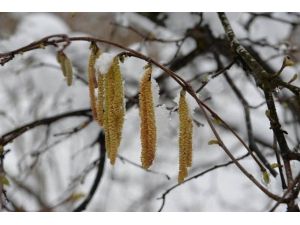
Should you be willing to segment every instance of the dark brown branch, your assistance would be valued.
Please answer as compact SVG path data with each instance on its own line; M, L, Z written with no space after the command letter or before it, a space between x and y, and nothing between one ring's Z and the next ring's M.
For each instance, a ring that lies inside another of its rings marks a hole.
M211 75L209 74L211 77L213 79L217 77L225 72L231 68L236 62L236 60L234 60L226 66L222 68L218 68L218 71L217 71ZM198 93L207 85L209 81L203 81L201 86L196 90L196 93ZM197 77L200 75L195 76Z
M256 144L254 140L254 138L251 120L250 114L249 105L246 99L245 99L240 91L229 76L227 71L224 71L224 75L225 79L243 106L245 119L246 123L248 140L249 144L249 149L253 150L249 152L253 158L260 167L261 171L264 172L265 168L260 163L253 154L252 151L253 151L255 152L257 156L274 177L278 176L277 175L277 172L273 169L267 160L263 155ZM213 53L219 67L222 68L223 64L217 53Z
M287 187L282 167L283 167L281 162L280 153L278 150L276 137L273 133L273 146L272 146L274 151L275 151L276 160L278 165L280 177L281 179L281 184L283 189L286 189Z
M292 202L296 199L299 193L300 187L300 172L294 180L291 186L290 185L284 194L283 194L282 198L278 201L277 202L270 210L270 212L271 212L275 211L278 206L282 203L283 203L283 199L287 199L285 198L290 194L292 194L291 198ZM299 208L298 206L293 204L293 209L297 208L296 209L298 210L294 210L299 212Z
M0 139L0 145L5 146L5 145L29 130L42 125L49 125L62 119L70 117L91 117L91 113L90 115L91 110L89 109L85 109L83 110L79 110L65 113L50 117L38 120L35 121L22 126L11 131L3 135Z
M288 185L292 185L291 184L293 180L292 175L290 164L286 157L288 152L290 152L288 145L284 136L284 132L281 127L277 114L272 93L274 87L272 82L270 81L270 77L272 77L257 61L237 40L229 22L225 14L226 13L219 13L219 17L221 21L228 39L231 47L242 59L251 70L258 86L261 87L264 93L270 115L269 120L270 120L271 128L275 135L281 150L282 155L287 177Z
M265 98L266 96L266 101L270 115L269 119L271 127L273 131L278 143L280 147L282 157L287 178L288 186L290 186L293 180L291 167L290 164L289 160L287 159L287 155L290 150L287 144L287 142L284 136L284 132L281 128L277 114L275 105L273 97L271 92L269 92L266 90L264 90Z
M101 181L102 176L103 176L105 161L105 156L106 152L105 147L105 139L104 132L102 131L100 131L99 135L97 139L97 140L99 144L99 152L100 156L99 157L99 161L97 173L95 179L87 196L83 202L77 207L72 211L77 212L83 211L85 210L92 199Z

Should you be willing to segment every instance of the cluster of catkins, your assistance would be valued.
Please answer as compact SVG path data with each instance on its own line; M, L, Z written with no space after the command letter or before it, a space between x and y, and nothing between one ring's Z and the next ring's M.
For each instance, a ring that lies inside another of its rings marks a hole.
M89 57L88 66L88 79L91 108L93 117L105 131L105 142L107 155L112 165L114 165L117 155L121 140L125 113L124 100L124 92L123 81L119 65L120 61L119 56L114 57L113 61L107 73L103 74L95 69L95 64L101 53L96 43L92 42L90 48L91 52ZM148 169L152 164L155 157L157 137L156 130L155 108L152 93L152 83L151 79L152 73L152 67L149 63L144 69L144 73L141 79L139 89L139 108L140 122L141 156L142 167ZM192 164L192 136L193 124L186 99L184 89L180 93L178 106L179 120L179 164L178 183L183 182L188 173L188 169ZM72 64L65 54L61 50L57 54L57 59L60 64L68 85L72 85ZM97 94L94 93L97 88Z

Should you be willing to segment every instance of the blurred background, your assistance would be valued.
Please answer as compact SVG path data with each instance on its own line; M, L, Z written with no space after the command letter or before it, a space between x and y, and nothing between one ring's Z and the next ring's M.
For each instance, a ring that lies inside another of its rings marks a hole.
M157 152L153 166L147 172L140 165L139 113L137 104L138 86L146 62L127 57L121 68L124 79L127 110L119 156L113 168L107 160L104 164L102 175L98 173L102 169L98 142L101 127L88 116L73 116L29 130L4 147L5 157L3 162L5 175L9 183L4 185L4 211L73 211L85 202L87 211L191 211L267 211L274 203L245 177L234 165L222 165L230 161L218 145L207 144L214 137L203 115L191 98L189 102L194 120L193 147L193 164L188 176L201 175L165 193L177 184L178 162L178 122L177 105L180 88L160 70L154 67L153 76L157 82L154 86L158 135ZM262 93L247 70L235 60L224 35L224 31L216 13L0 13L0 53L11 51L51 34L66 34L70 36L91 36L112 41L140 52L169 67L190 83L202 99L214 110L247 142L248 138L243 107L222 72L216 75L221 68L218 58L223 66L228 68L227 72L250 106L254 139L260 150L270 163L276 163L273 145L273 136L266 113L267 107ZM56 48L48 47L18 55L0 68L0 137L26 124L61 114L90 108L87 83L87 66L89 51L89 42L73 42L65 51L73 65L75 80L71 88L67 86L56 58ZM295 63L292 67L286 68L281 76L283 80L288 81L299 72L300 13L227 13L239 41L260 60L268 71L275 72L279 70L286 55L290 56ZM289 91L279 88L276 93L276 107L291 149L298 151L300 140L299 132L300 108ZM279 195L283 194L279 177L270 177L270 181L265 180L259 168L252 158L246 156L240 161L267 189ZM247 153L238 140L215 120L215 125L231 152L237 157L242 157ZM118 54L121 50L108 45L98 44L102 52ZM292 160L292 168L295 174L300 171L299 162ZM293 85L300 86L299 78L295 77ZM281 206L276 210L284 211L286 206Z

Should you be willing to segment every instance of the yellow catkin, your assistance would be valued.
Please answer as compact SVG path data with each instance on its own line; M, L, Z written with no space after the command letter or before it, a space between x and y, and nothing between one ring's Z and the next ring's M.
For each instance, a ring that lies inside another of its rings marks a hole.
M96 81L96 75L95 66L96 60L99 56L100 54L100 50L95 43L92 43L90 48L91 50L88 62L88 77L89 91L90 101L93 118L98 121L97 116L97 112L96 101L95 90L97 82Z
M72 85L73 75L72 64L70 60L66 55L64 52L60 51L58 52L57 53L57 60L59 63L61 67L63 74L66 79L68 87Z
M140 83L139 103L140 113L140 123L141 141L142 151L141 156L141 160L143 168L148 169L152 164L155 157L156 145L156 134L155 113L153 100L152 93L152 89L151 80L152 68L150 64L146 69Z
M192 137L193 125L188 106L185 96L185 92L183 89L180 94L178 113L179 113L179 168L178 181L179 183L183 182L185 178L188 174L188 172L187 168L192 166Z
M123 82L122 77L120 72L119 61L118 57L115 57L111 66L108 72L105 77L104 81L105 93L105 101L104 106L105 104L104 117L104 124L106 148L108 156L112 165L114 165L120 143L121 141L122 131L124 120L125 111L124 104L124 97Z
M104 124L104 81L105 77L104 75L100 73L100 70L98 73L98 90L97 107L97 116L98 122L102 127Z

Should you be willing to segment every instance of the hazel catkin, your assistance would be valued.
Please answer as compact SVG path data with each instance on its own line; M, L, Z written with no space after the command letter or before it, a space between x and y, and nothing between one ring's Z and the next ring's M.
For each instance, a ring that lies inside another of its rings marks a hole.
M97 100L95 94L95 89L97 84L96 77L95 64L97 59L100 55L100 50L96 44L97 43L92 42L90 48L91 50L88 62L88 81L89 91L90 101L93 118L97 121L98 121L97 114L97 109L96 104Z
M103 126L104 124L104 118L105 104L104 95L105 97L104 88L105 77L99 70L98 75L98 94L96 108L97 106L96 112L97 110L97 119L100 126Z
M151 79L152 69L151 65L148 65L140 82L139 104L140 120L141 144L142 148L141 153L141 159L143 168L148 169L152 164L155 157L156 145L156 134L155 113L152 92L152 88Z
M57 54L57 60L61 67L63 74L66 79L68 87L72 85L73 75L72 64L70 60L67 56L63 51L58 51Z
M178 112L179 114L179 168L178 181L179 183L183 182L185 178L188 174L188 167L191 167L192 163L192 139L193 125L191 116L189 110L188 105L186 101L185 92L183 89L180 93L179 104Z
M109 158L112 165L114 165L120 143L121 141L122 131L124 120L125 111L124 102L124 97L123 82L120 70L118 57L115 57L110 68L108 72L105 76L104 83L105 100L104 105L105 105L104 116L104 120L105 140L107 153Z

